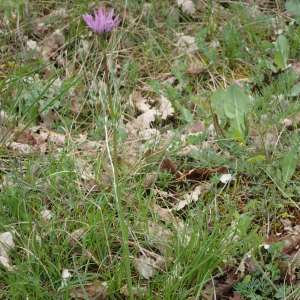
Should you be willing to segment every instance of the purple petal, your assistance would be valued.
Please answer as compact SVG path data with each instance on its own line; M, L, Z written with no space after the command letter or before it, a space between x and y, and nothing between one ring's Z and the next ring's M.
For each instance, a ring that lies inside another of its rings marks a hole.
M112 21L113 13L114 13L114 9L112 9L109 13L107 17L107 21Z
M83 18L87 24L87 25L93 29L94 29L94 24L95 24L94 20L92 16L86 13L85 15L82 15Z
M114 20L113 19L114 9L111 9L111 10L106 17L106 10L104 6L103 8L99 8L98 11L95 9L93 9L95 17L95 21L92 16L88 14L82 15L83 18L86 22L88 26L89 26L96 32L100 35L104 33L107 33L117 26L120 22L120 20L118 20L119 16L118 14Z

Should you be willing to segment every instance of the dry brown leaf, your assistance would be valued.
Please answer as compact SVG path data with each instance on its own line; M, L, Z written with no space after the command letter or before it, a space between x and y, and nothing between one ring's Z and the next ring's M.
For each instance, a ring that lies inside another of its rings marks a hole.
M76 159L75 161L75 165L79 172L80 176L83 180L95 180L94 172L93 171L93 167L90 165L85 161L80 159Z
M62 36L59 31L57 31L54 33L56 34L51 36L46 40L45 45L43 48L43 57L46 61L50 55L64 45L64 40ZM55 56L56 57L52 56L52 58L56 58L58 56L58 52Z
M176 0L179 7L180 5L181 7L183 12L188 13L186 14L193 15L195 12L195 5L193 1L191 0Z
M298 60L293 67L294 68L294 72L298 74L299 76L300 74L300 63Z
M239 295L241 294L235 293L234 292L234 296L229 298L229 300L244 300L244 298Z
M172 107L171 103L167 98L162 95L158 98L159 104L159 110L161 117L162 120L166 120L168 116L172 116L175 112L173 107Z
M172 252L172 242L174 237L174 233L171 230L160 224L151 222L149 221L147 225L148 225L148 227L143 229L146 231L147 229L149 233L148 238L148 239L154 246L160 250L160 252L166 256L171 252Z
M184 131L185 133L187 132L191 134L197 134L202 133L205 129L205 122L198 119L196 119L193 124L188 125L185 129Z
M300 225L296 225L294 228L291 223L293 223L288 219L280 219L280 221L283 225L284 226L284 230L287 232L289 232L293 234L298 235L300 234Z
M281 253L285 255L289 255L293 250L297 250L298 251L300 244L300 235L296 235L288 233L287 234L285 233L286 234L276 235L272 235L268 238L265 239L262 245L266 249L268 249L272 243L275 243L276 244L282 241L286 242L285 243L281 249Z
M140 130L139 133L139 137L144 140L156 139L156 138L160 137L160 133L157 129L153 128L145 128L147 129Z
M161 169L164 173L164 171L170 172L171 170L171 174L176 175L177 179L178 178L182 176L182 174L179 170L178 172L178 167L176 165L171 159L166 156L163 161L161 165Z
M47 127L45 128L50 128L51 126L51 125L55 123L55 120L60 120L60 118L56 112L51 110L49 110L47 114L44 112L41 113L40 116L43 122L41 125Z
M86 231L87 230L82 229L78 229L72 232L72 233L68 235L67 241L68 241L72 244L76 244L84 235Z
M81 150L86 151L94 151L100 148L101 142L91 141L87 141L87 133L83 134L79 134L77 139L76 140L76 144L78 144L78 148Z
M0 256L4 257L8 259L10 249L13 249L15 246L15 244L13 240L13 236L11 232L5 232L0 234Z
M139 297L147 292L147 287L144 287L139 286L135 287L132 287L133 295L134 298L141 298ZM125 297L129 297L130 295L127 285L123 286L120 290L120 293L124 295Z
M136 264L138 272L139 272L140 276L146 279L148 279L152 277L155 271L155 260L149 257L141 256L140 257L135 259Z
M157 110L153 109L151 109L143 113L135 119L132 120L132 123L136 125L137 127L142 128L150 128L150 124L155 121L156 116L160 116L160 114Z
M85 134L79 134L76 140L76 144L80 144L86 141L87 139L87 133L83 133Z
M81 111L84 105L83 100L77 96L75 95L70 98L71 104L71 106L70 110L76 114L79 114Z
M83 286L87 295L89 296L88 300L102 300L107 299L109 298L109 294L107 291L107 286L108 286L107 282L105 282L95 281L94 283L86 285ZM73 289L70 293L70 296L80 300L87 300L85 294L80 286L74 288Z
M16 266L11 266L9 261L8 258L1 256L0 257L0 264L1 264L8 269L8 271L12 272L14 271L14 267Z
M40 212L42 217L46 220L49 221L52 217L52 212L50 211L51 210L45 209Z
M196 180L200 180L203 178L210 178L215 173L220 174L224 174L227 170L228 172L228 166L224 166L213 169L206 169L204 168L196 169L189 171L185 171L181 177L179 178L179 182L180 182L186 177L187 179Z
M151 107L147 102L148 100L143 97L140 91L138 91L131 95L134 100L135 105L139 112L144 113L151 109Z
M176 153L176 156L179 157L186 157L191 156L189 155L193 153L193 151L194 151L198 150L200 147L200 145L197 146L193 145L188 145L190 146L185 146L182 150Z
M193 75L198 74L200 74L207 71L208 69L207 67L203 67L202 63L201 65L198 61L196 62L191 63L189 67L186 72L189 74Z
M66 135L50 131L48 131L48 136L50 141L58 146L63 146L65 144L66 136Z
M157 178L158 178L158 174L155 172L151 173L146 174L144 181L144 184L149 187L151 187L154 182L156 182Z
M174 218L171 212L171 209L165 208L160 207L160 206L155 203L154 203L151 205L153 209L153 212L157 214L160 219L164 221L169 221L173 219Z
M183 198L186 200L181 200L177 205L172 208L172 210L178 211L185 207L187 205L193 202L197 202L200 197L200 195L207 191L210 187L211 189L211 185L210 183L206 183L204 182L203 184L196 186L192 192L187 194L183 195Z
M22 153L33 153L34 151L29 145L15 142L11 142L13 143L8 143L7 145L9 150L10 150Z

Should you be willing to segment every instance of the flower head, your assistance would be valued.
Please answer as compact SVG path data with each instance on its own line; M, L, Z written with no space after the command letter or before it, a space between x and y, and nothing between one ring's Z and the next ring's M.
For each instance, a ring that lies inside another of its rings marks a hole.
M100 8L99 7L98 12L94 8L95 20L92 15L86 14L82 15L83 19L86 21L87 25L91 27L92 28L94 32L98 33L100 35L108 33L120 23L120 20L118 20L119 15L117 15L113 21L112 17L113 18L114 9L111 10L106 17L106 12L105 8Z

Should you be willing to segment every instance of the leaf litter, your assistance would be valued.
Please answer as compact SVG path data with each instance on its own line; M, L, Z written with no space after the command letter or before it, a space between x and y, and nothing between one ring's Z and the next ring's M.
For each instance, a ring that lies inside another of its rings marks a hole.
M202 45L198 40L192 27L186 26L185 31L170 37L172 66L182 68L179 56L187 56L183 62L188 66L180 75L191 77L180 80L168 69L167 75L162 72L159 79L160 88L147 84L145 77L155 79L153 62L145 56L144 74L139 86L131 91L124 116L126 138L118 150L121 180L127 181L131 189L136 187L131 181L134 176L144 173L145 194L154 194L149 207L155 218L145 223L138 229L144 233L149 249L155 248L152 256L141 252L134 259L140 279L151 280L166 269L167 264L173 265L174 280L180 280L181 268L175 261L172 244L177 234L182 245L187 245L191 239L193 229L186 220L193 209L199 207L209 196L215 199L215 209L219 208L222 214L226 214L225 202L236 201L234 205L240 209L246 201L252 202L252 197L261 198L260 192L252 192L249 187L257 185L258 176L234 169L231 162L245 153L239 152L236 157L233 150L242 144L238 138L225 145L217 137L217 127L210 119L211 111L201 102L186 101L185 105L192 113L194 122L185 126L186 135L181 135L180 130L172 138L167 129L177 129L180 125L179 113L174 104L174 96L165 92L171 87L182 95L187 91L184 85L198 75L203 81L205 76L209 76L207 87L213 93L217 86L226 87L233 83L243 89L247 85L255 88L254 79L222 77L219 71L199 57ZM68 154L64 157L71 162L77 176L74 181L86 198L91 193L99 193L111 184L111 167L105 158L107 151L103 137L94 139L90 133L95 126L85 124L84 118L97 106L101 106L101 100L82 99L82 88L76 86L67 97L70 103L66 113L74 113L74 125L82 126L85 130L72 133L64 124L60 111L68 102L61 102L60 107L40 113L38 122L27 127L22 124L17 125L5 111L1 111L2 137L2 148L5 155L15 160L19 157L32 158L41 154L46 165L54 161L61 164L60 156L65 150ZM46 62L42 68L41 81L50 78L55 72L63 71L61 78L55 83L59 88L76 73L83 70L69 68L70 60L64 31L43 19L32 23L31 38L25 37L23 55L30 52L32 61L42 60ZM268 236L262 244L264 256L276 243L285 242L280 251L283 256L277 265L281 272L279 281L294 285L300 282L296 273L298 266L298 231L299 215L293 208L284 213L276 209L276 215L267 209L268 221ZM295 112L291 115L279 119L282 129L272 126L268 115L275 113L270 110L258 120L249 119L249 144L244 144L254 156L262 150L267 157L288 146L283 139L287 130L297 134L299 123L299 113ZM258 272L256 262L246 254L230 262L224 262L221 273L214 269L214 279L207 282L201 297L211 299L212 295L234 299L244 299L237 293L232 293L235 284L242 281L247 275ZM224 25L233 17L225 3L213 4L213 9L220 26L213 25L216 32L214 41L207 35L206 51L212 48L219 53L226 52L226 34L220 39L225 29ZM71 288L70 296L79 299L105 299L111 295L106 281L95 281ZM3 232L0 236L1 243L0 250L2 265L12 272L10 250L15 247L11 233ZM205 2L176 1L179 9L190 17L194 18L208 6ZM66 24L75 13L60 8L44 18L54 17L58 24ZM80 50L87 57L94 46L87 32L83 32L80 37L77 60ZM83 247L78 243L84 236L85 228L68 232L66 243ZM105 94L108 87L102 81L88 78L92 93ZM265 13L270 7L259 0L250 12L253 18ZM131 20L137 30L141 30L132 13L122 6L121 13L125 21ZM55 215L49 205L39 213L50 224ZM19 186L4 174L2 180L2 190ZM223 117L218 123L228 135L231 129L229 121ZM286 31L273 22L270 27L273 35L280 35ZM89 259L99 265L98 256L89 249L83 254ZM7 161L3 157L0 162L2 171L12 170L13 166L7 167ZM123 67L116 67L110 75L118 79ZM241 75L229 63L228 67L233 77ZM146 290L140 286L134 290L136 298ZM63 279L72 281L71 273L66 269ZM292 214L292 221L279 217L285 214ZM202 115L196 117L196 109L202 106ZM120 289L121 294L128 296L126 286ZM295 61L292 67L297 71L299 62ZM288 99L281 99L282 105L288 105ZM218 157L212 159L204 149ZM2 91L1 98L8 90L6 85ZM78 204L87 209L84 200ZM6 63L1 69L6 71L9 67ZM26 174L33 165L25 167ZM245 204L249 214L252 207ZM270 174L276 174L271 165ZM246 192L240 192L239 183ZM238 17L235 21L242 28ZM6 35L12 35L13 31L7 31ZM227 189L232 197L223 192ZM117 60L115 66L123 65ZM145 155L150 148L151 155ZM39 103L37 112L42 110ZM41 183L39 189L46 188ZM220 160L226 156L225 163ZM130 109L135 113L127 114ZM270 184L265 180L262 185ZM201 160L195 159L201 154ZM37 172L39 177L44 172ZM14 126L9 127L10 120ZM110 126L104 123L100 126ZM233 232L237 230L233 225Z

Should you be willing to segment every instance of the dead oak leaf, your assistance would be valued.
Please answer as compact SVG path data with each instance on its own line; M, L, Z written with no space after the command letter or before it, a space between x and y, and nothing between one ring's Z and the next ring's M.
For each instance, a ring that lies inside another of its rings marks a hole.
M196 186L192 192L187 194L183 195L184 200L181 200L177 205L172 208L172 210L178 211L185 207L193 202L197 202L201 195L203 195L207 190L211 188L212 185L209 183L204 182L203 184Z
M0 257L0 264L1 264L5 267L6 267L9 272L13 272L14 270L14 266L11 266L9 261L7 257L1 256Z
M179 178L183 175L182 174L178 169L177 165L173 162L173 160L166 156L162 162L161 165L161 169L164 173L164 171L170 172L178 178Z
M159 104L159 111L161 115L161 119L164 120L166 120L168 116L172 116L175 112L174 108L172 107L171 103L167 98L162 95L158 98Z
M195 12L195 5L193 1L189 0L178 0L176 1L179 7L180 5L181 7L183 12L188 13L186 14L193 15Z
M139 297L147 292L147 287L144 287L138 286L136 287L132 287L133 297L135 298L139 298ZM123 286L120 290L120 293L127 297L131 296L130 295L128 288L128 286L127 285Z
M13 249L15 246L15 244L13 240L13 236L11 232L5 232L0 234L0 256L4 257L8 259L10 249Z
M40 115L41 118L43 122L41 125L47 127L45 128L50 128L53 123L54 125L55 120L60 120L60 118L56 112L51 110L50 110L46 113L47 112L42 112Z
M142 256L140 257L135 259L137 269L141 277L148 279L154 275L155 267L155 260L149 257L146 257Z
M132 123L136 125L137 127L142 128L150 128L150 124L155 121L156 116L160 116L161 114L155 109L151 109L143 113L135 119L132 120Z
M142 95L140 91L133 93L132 97L134 100L135 105L139 112L144 113L151 109L151 106L147 103L147 99L145 99Z
M49 135L48 136L50 141L58 146L63 146L65 143L66 137L67 139L66 135L50 131L49 130Z
M33 153L34 151L29 145L15 142L11 142L13 143L8 143L7 145L9 150L10 150L22 153Z
M174 237L174 233L169 229L158 223L154 223L149 221L147 225L147 228L144 228L144 230L148 230L148 239L156 248L160 250L160 252L166 256L172 251L172 242Z
M177 47L172 51L172 56L175 57L182 54L186 51L189 53L191 53L198 50L198 47L195 42L195 37L183 35L179 35L179 38L177 43L176 44Z
M109 298L109 294L107 291L107 286L108 286L107 282L105 282L95 281L95 282L91 284L85 285L82 287L84 288L89 300L102 300L107 299ZM75 298L76 299L84 300L87 299L85 294L83 291L81 285L77 287L73 288L71 292L70 291L70 296Z

